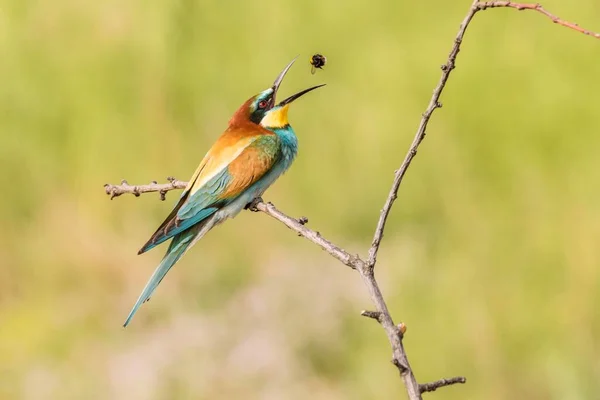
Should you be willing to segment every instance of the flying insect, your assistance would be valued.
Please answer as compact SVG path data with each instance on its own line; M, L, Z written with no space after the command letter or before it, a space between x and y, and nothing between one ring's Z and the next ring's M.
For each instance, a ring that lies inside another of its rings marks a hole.
M310 59L311 69L311 74L315 74L317 68L318 69L322 69L325 65L327 63L327 59L326 57L318 53L313 55Z

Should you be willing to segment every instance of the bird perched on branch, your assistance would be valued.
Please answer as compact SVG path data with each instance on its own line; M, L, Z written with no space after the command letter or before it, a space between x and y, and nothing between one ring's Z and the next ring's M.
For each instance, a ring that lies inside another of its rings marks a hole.
M170 269L184 254L193 245L215 226L228 218L232 218L255 199L261 196L268 187L291 166L297 152L297 137L289 124L287 115L290 104L303 95L324 85L314 86L291 96L276 104L276 97L280 84L295 60L294 58L283 70L276 79L272 86L247 100L233 115L226 130L209 150L194 173L175 207L140 251L139 255L172 238L172 240L163 259L152 275L125 321L124 326L128 325L140 306L147 301Z

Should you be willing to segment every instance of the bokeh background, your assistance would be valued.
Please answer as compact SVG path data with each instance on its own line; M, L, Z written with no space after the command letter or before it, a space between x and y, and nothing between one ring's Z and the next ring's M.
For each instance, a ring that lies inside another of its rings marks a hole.
M268 86L291 57L302 55L282 86L282 96L321 82L329 85L295 103L289 115L301 142L297 163L264 197L289 214L309 216L309 226L353 252L365 255L387 190L413 136L470 1L265 1L259 2L159 1L1 0L0 5L0 219L0 399L385 399L405 396L384 333L376 323L359 317L359 310L372 307L358 275L265 215L246 212L212 232L179 263L126 330L120 326L165 248L140 256L135 253L174 205L176 193L160 203L156 194L107 200L103 183L164 181L169 174L186 180L237 107L247 98ZM433 399L600 399L600 138L598 41L555 25L537 13L500 9L479 13L469 29L456 67L419 153L404 182L386 232L376 271L395 320L407 323L406 348L417 378L423 382L460 374L469 382L427 395ZM600 31L600 2L547 0L543 4L558 15ZM311 76L308 57L320 51L330 60L325 70Z

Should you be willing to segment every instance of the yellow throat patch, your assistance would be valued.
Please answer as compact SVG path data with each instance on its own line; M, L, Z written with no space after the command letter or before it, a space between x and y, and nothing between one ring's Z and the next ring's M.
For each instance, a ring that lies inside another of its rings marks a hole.
M288 114L289 104L283 105L283 107L268 111L261 121L260 125L266 128L281 128L288 125Z

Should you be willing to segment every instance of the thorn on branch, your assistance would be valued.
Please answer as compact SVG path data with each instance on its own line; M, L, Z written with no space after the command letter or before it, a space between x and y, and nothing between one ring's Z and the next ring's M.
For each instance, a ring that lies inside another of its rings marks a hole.
M378 311L372 311L364 310L361 312L361 316L362 316L373 319L381 323L381 321L382 313Z
M420 384L419 387L420 393L432 392L442 387L457 384L459 383L462 384L466 383L466 378L460 376L446 379L442 379L434 382L424 384Z
M117 193L116 188L112 185L108 184L103 185L105 189L105 193L110 196L110 200L111 200L115 197L119 196L120 194L121 193Z

